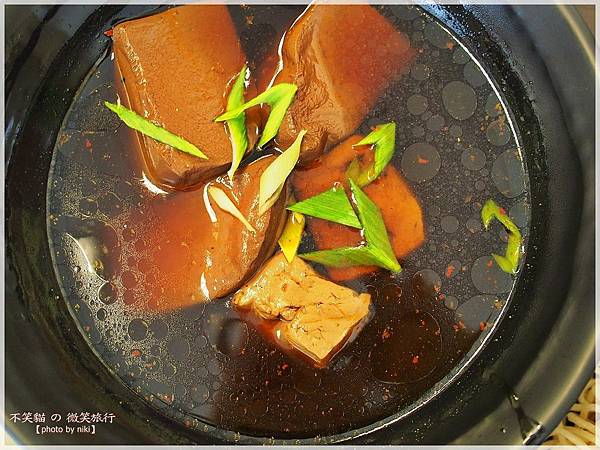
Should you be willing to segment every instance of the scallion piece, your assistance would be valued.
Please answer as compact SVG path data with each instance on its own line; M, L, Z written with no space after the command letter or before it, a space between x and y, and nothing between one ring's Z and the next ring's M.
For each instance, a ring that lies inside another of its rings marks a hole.
M301 130L293 144L276 158L263 172L260 179L259 194L259 215L264 214L277 200L283 188L288 177L294 168L299 158L302 139L307 130Z
M381 266L387 268L394 272L402 270L397 260L391 245L384 222L383 218L379 209L360 188L357 184L350 180L350 184L355 205L361 222L363 226L365 239L374 256L379 260Z
M230 179L232 179L248 147L248 143L247 132L245 122L245 113L243 112L237 116L226 121L230 134L232 145L232 161L230 169L227 173ZM227 100L227 112L238 108L244 104L244 100L245 80L248 66L244 65L232 87Z
M396 124L393 122L378 126L364 138L353 146L374 145L374 155L373 162L366 168L361 167L359 160L355 159L349 164L346 174L348 178L353 180L358 186L363 187L367 185L377 178L383 171L393 156L395 148L395 136Z
M505 255L491 254L498 265L503 271L512 274L516 274L518 267L521 253L522 237L518 228L502 208L497 205L492 199L486 201L481 211L481 216L484 227L487 231L491 222L494 218L501 222L508 234L508 242Z
M219 207L219 208L237 218L247 229L253 233L257 233L255 229L248 221L225 192L221 189L215 186L208 186L208 192L211 197Z
M300 213L296 212L292 212L288 215L284 229L278 242L281 249L288 262L291 263L296 255L298 248L300 244L305 225L305 217Z
M115 104L105 101L105 106L116 114L127 126L144 134L158 141L171 146L176 149L200 158L208 159L206 155L200 151L197 147L181 137L174 134L144 118L133 111L119 104Z
M336 185L330 189L307 199L296 203L288 207L288 210L297 212L314 217L360 229L362 226L346 194L344 187L340 185Z
M265 103L270 105L271 110L260 140L257 147L261 147L276 136L285 114L293 100L297 90L297 86L290 83L281 83L271 87L253 99L236 108L217 117L214 121L226 121L237 117L249 108Z
M350 184L357 212L364 231L365 244L355 247L345 247L329 250L324 250L306 253L298 255L305 259L322 264L335 267L347 267L361 265L376 265L394 272L401 272L401 267L396 258L389 240L380 210L368 197L354 181L350 180Z

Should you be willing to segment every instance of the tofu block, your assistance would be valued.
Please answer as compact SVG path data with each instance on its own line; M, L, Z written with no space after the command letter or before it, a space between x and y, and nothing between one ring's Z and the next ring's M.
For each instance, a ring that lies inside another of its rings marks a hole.
M419 247L425 239L423 216L422 209L415 195L395 167L389 164L381 175L364 189L369 198L380 208L395 255L400 259ZM364 137L355 134L329 152L312 168L295 172L292 182L296 198L300 201L318 194L329 189L337 182L346 183L345 172L351 161L357 157L366 165L372 160L373 152L369 146L351 147ZM307 218L307 226L319 250L358 245L362 242L360 230L320 219ZM350 280L377 270L375 266L357 266L346 268L327 268L330 277L336 281ZM347 192L351 191L346 186Z
M415 53L405 35L395 29L390 22L369 5L334 5L312 4L300 17L286 34L282 43L280 64L276 66L268 60L265 65L272 67L271 76L266 68L259 72L275 84L284 82L297 84L298 90L295 99L285 116L276 140L280 148L287 148L303 128L308 131L302 143L300 162L306 163L318 158L322 153L353 133L390 83L399 78L403 70L412 60ZM267 85L264 81L259 78L259 85Z
M209 159L202 159L175 149L146 136L138 135L148 177L158 186L180 190L192 189L227 171L232 159L231 143L224 124L212 122L214 118L225 111L226 101L230 85L247 61L226 5L186 5L169 9L161 13L121 23L114 27L112 39L117 63L124 85L130 108L146 118L196 145ZM255 108L247 112L246 119L250 143L255 143L261 112ZM255 85L251 82L245 94L248 99L256 95Z
M368 319L370 302L370 295L365 293L359 294L351 289L336 284L323 278L310 266L299 257L295 257L289 264L282 253L278 253L241 289L233 296L233 304L239 308L252 310L256 316L264 320L277 321L275 328L276 337L283 341L282 348L288 346L310 359L318 367L324 367L343 346L357 334Z

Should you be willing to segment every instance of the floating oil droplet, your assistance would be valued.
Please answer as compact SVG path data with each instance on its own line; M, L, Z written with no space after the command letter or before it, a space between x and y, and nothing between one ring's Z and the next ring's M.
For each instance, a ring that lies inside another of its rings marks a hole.
M425 38L432 44L437 47L441 49L448 49L453 48L453 40L448 33L435 22L428 22L425 27L424 32Z
M441 279L437 273L431 269L423 269L414 274L412 281L413 290L420 298L428 298L435 297L440 292L442 285Z
M454 49L452 59L455 64L464 64L471 60L470 59L470 58L466 51L464 50L462 46L458 45L454 47Z
M98 320L102 321L106 319L107 315L107 313L105 309L101 308L97 311L96 315L98 319Z
M412 78L416 80L421 81L426 80L431 74L431 70L427 65L421 64L415 64L411 69L410 73Z
M510 291L513 281L511 275L502 271L491 256L487 255L478 258L473 264L471 272L471 279L478 290L483 293L502 293Z
M457 298L453 296L447 296L444 300L444 305L450 310L456 310L458 307L459 303Z
M241 321L233 313L229 316L220 314L211 314L204 329L208 340L215 349L223 354L231 357L235 357L242 354L248 342L248 328L245 322Z
M505 145L509 142L511 135L511 131L505 118L502 115L500 118L494 121L489 124L486 130L486 136L488 141L492 144L497 146L501 146Z
M127 270L121 274L121 282L123 286L127 289L132 289L136 287L138 283L136 275L132 272Z
M463 151L461 155L461 162L463 166L469 170L476 171L481 170L485 166L486 162L486 156L484 152L479 149L475 148L468 148Z
M436 114L430 117L427 121L426 126L430 131L437 132L441 130L445 123L445 120L443 116Z
M465 120L471 117L475 112L477 105L477 97L472 87L461 81L452 81L445 86L442 91L442 99L444 106L449 114L454 118L458 120Z
M98 299L103 303L107 305L114 303L117 299L117 291L115 287L110 282L106 282L99 288L98 293Z
M390 283L381 288L378 293L378 297L386 302L399 302L402 297L402 288L400 284Z
M440 222L442 230L447 233L455 233L459 228L459 224L460 226L458 219L454 216L443 216Z
M140 319L132 319L128 326L128 333L132 340L137 341L141 341L147 337L148 329L148 325L144 320Z
M488 97L486 102L485 107L486 114L492 117L497 117L502 111L501 103L495 93L491 92Z
M427 108L428 104L427 98L419 94L414 94L408 98L407 103L407 108L410 113L414 115L419 115L425 112Z
M437 174L440 168L441 164L439 153L435 147L428 143L421 142L413 144L407 148L402 157L401 165L404 175L410 180L416 182L421 182L429 180Z
M477 65L474 61L470 61L465 64L463 72L465 80L473 87L479 87L483 85L487 82L486 78Z
M482 231L482 227L481 220L477 218L471 218L466 221L466 227L469 231L470 232L474 234L475 233Z
M150 322L149 329L155 339L162 339L166 337L168 333L168 325L161 319L155 319Z
M509 209L509 216L517 226L523 229L527 226L528 222L529 212L529 208L527 204L523 202L519 202Z
M491 316L498 310L495 307L497 297L493 295L477 295L464 302L456 311L456 319L462 321L466 328L472 331L476 331L487 327Z
M492 180L499 192L506 197L511 198L519 196L525 189L525 181L523 171L523 165L519 153L516 149L511 149L502 153L494 162L491 174Z
M176 336L167 342L167 350L173 359L177 361L185 361L189 355L190 349L189 343L184 338L180 336Z

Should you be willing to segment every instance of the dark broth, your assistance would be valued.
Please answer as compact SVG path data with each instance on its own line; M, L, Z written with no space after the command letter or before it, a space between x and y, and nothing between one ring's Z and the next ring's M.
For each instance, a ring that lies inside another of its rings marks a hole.
M57 141L48 188L49 231L57 275L73 316L96 353L121 380L166 415L201 430L210 425L244 434L281 438L301 438L345 433L417 406L448 382L448 375L481 346L508 301L515 279L499 270L489 254L502 251L507 235L496 222L488 233L482 230L479 212L484 201L493 197L503 206L527 237L529 217L527 177L509 118L489 81L466 51L437 22L410 5L378 8L400 30L406 33L419 53L408 72L381 97L358 131L366 135L371 126L394 120L398 125L396 154L392 162L411 185L425 213L426 240L423 246L402 261L404 271L395 276L383 270L345 284L372 295L374 315L355 340L342 349L325 369L312 368L306 361L283 352L229 306L229 297L169 313L149 313L144 306L150 299L143 286L157 274L144 263L144 250L160 241L163 231L153 209L160 196L144 181L134 135L100 104L117 98L111 54L99 61L77 94ZM230 6L252 68L265 57L287 27L304 9L297 6ZM153 242L136 238L147 226L157 226ZM310 236L303 242L302 251L312 248ZM416 165L414 154L429 162Z

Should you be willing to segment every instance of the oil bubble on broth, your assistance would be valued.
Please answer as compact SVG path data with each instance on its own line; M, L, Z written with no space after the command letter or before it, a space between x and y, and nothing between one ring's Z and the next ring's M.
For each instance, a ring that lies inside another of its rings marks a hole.
M498 223L484 232L479 215L483 203L491 197L499 201L527 237L529 218L528 179L509 117L491 84L467 51L436 21L417 8L404 5L377 8L399 30L405 33L418 51L414 65L382 95L356 132L367 134L372 126L394 120L397 125L396 152L391 163L404 176L422 205L427 233L425 244L401 261L404 271L395 275L381 270L345 284L372 296L374 314L367 326L323 369L316 369L280 350L230 307L230 297L162 313L152 306L157 300L146 287L161 275L148 261L148 251L160 244L160 228L149 238L142 238L149 223L160 223L155 204L169 195L149 184L138 158L135 135L102 107L102 101L117 99L114 62L108 53L82 83L57 139L48 186L48 229L56 273L72 316L94 351L119 379L166 416L199 430L208 425L242 434L280 438L307 438L348 432L410 409L445 383L447 375L477 349L483 334L491 330L509 299L515 279L498 269L490 255L504 248ZM263 60L266 48L302 11L301 7L265 6L229 6L249 60Z

